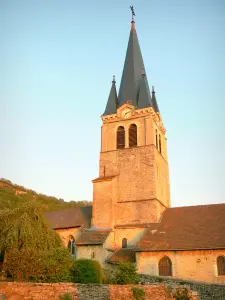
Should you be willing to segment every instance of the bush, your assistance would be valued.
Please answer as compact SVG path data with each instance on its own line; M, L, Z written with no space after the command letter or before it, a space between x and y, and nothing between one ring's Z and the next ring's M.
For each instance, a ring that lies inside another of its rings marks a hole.
M118 266L118 268L115 275L114 283L119 284L123 284L121 285L128 284L135 284L139 283L140 278L138 274L136 273L136 269L135 264L131 263L124 263L120 262Z
M180 289L176 289L173 293L173 295L174 299L179 300L189 300L190 298L188 294L188 290L185 288L178 288Z
M133 295L136 300L144 300L145 298L145 294L146 294L144 290L141 288L134 287L130 290L132 290Z
M78 259L74 261L71 271L72 271L72 281L75 283L82 283L86 284L91 283L99 283L99 284L103 283L104 277L104 273L102 268L98 261L87 259Z
M56 248L50 250L40 251L32 249L23 249L19 251L18 249L12 249L6 253L5 257L5 261L3 265L3 270L7 276L12 277L13 280L21 281L44 282L66 282L71 281L71 275L70 270L73 261L71 256L69 252L66 248Z
M68 293L63 294L65 295L60 295L59 298L59 300L73 300L72 296Z

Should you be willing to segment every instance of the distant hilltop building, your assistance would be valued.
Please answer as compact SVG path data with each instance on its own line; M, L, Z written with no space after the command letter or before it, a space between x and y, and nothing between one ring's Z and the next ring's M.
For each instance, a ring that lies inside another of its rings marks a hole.
M77 258L97 259L105 268L109 268L120 261L128 261L136 263L138 271L143 274L169 276L210 282L225 283L225 204L219 204L171 208L166 132L157 102L154 87L150 90L133 17L119 92L117 96L116 82L114 77L106 106L102 115L101 138L101 147L99 167L99 176L93 180L93 207L80 207L62 211L48 212L46 215L52 226L59 234L65 244Z

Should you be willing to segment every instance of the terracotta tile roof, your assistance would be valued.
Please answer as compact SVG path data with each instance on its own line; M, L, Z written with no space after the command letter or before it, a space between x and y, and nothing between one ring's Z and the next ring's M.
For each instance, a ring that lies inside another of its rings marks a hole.
M121 249L115 252L107 261L109 263L115 263L115 264L119 262L135 262L135 253L133 249L125 248L121 248Z
M108 236L111 230L112 229L85 229L81 234L77 240L76 243L76 245L102 245Z
M136 251L152 251L175 250L211 249L221 249L225 248L225 203L223 204L204 205L196 206L184 207L170 208L165 211L160 222L154 229L149 228L142 238L137 244L135 248Z
M85 206L83 207L77 207L69 209L56 211L50 211L45 213L45 216L51 225L52 229L59 229L75 227L79 227L83 225L86 228L90 227L92 212L92 206Z

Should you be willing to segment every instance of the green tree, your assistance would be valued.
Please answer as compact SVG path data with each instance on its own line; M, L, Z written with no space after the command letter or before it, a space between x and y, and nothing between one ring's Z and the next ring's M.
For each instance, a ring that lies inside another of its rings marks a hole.
M66 248L58 248L42 251L44 250L27 249L25 248L21 250L16 249L12 249L6 253L5 260L3 267L6 274L11 277L15 280L20 281L47 282L71 282L71 273L70 269L72 265L72 258L69 252Z
M134 263L124 262L120 262L116 271L115 276L114 282L117 284L123 284L121 285L128 284L137 284L139 281L139 276L136 272L136 268Z
M43 214L43 210L42 206L36 203L28 203L18 208L12 209L0 210L0 251L3 252L8 251L15 248L20 250L24 248L30 248L44 250L63 246L59 236L51 229L45 219Z
M43 215L43 208L38 203L33 202L11 210L8 209L0 211L0 251L5 255L3 269L7 275L12 277L13 279L31 281L43 281L47 282L64 281L69 281L70 277L69 269L72 263L72 258L68 250L63 247L61 240L55 231L50 228Z

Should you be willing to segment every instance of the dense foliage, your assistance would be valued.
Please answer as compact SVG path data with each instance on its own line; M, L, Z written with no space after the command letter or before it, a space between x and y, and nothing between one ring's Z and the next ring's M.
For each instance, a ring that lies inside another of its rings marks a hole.
M99 283L97 284L103 283L104 279L104 273L102 268L98 261L87 259L78 259L74 261L71 271L72 269L72 281L76 283L81 283L85 284L92 283Z
M8 277L12 277L13 280L22 281L47 282L71 282L71 277L70 268L72 264L72 258L69 252L66 248L54 248L56 249L46 250L45 251L32 249L24 249L20 250L16 249L12 249L8 252L6 252L5 259L3 266L3 270Z
M0 179L0 209L20 207L19 206L25 203L36 201L38 203L43 205L43 209L47 211L48 210L57 210L76 207L77 206L84 206L91 205L91 202L85 201L72 201L66 202L62 199L57 199L56 197L52 197L41 194L39 194L34 191L12 183L11 181L4 179Z
M128 284L137 284L139 281L139 275L137 274L135 264L127 262L120 262L116 271L115 276L114 282L117 284L123 284L121 285Z
M20 250L26 248L38 250L48 250L54 248L61 247L61 242L60 238L47 224L43 215L43 209L39 204L35 203L22 204L19 208L0 210L0 251L3 252L8 251L11 249L16 249Z
M0 250L4 255L3 270L7 276L12 277L13 280L28 281L59 282L57 281L70 281L70 268L72 264L72 257L68 250L63 247L61 240L55 231L50 228L46 222L43 214L43 210L41 205L34 202L21 205L19 208L0 210Z

